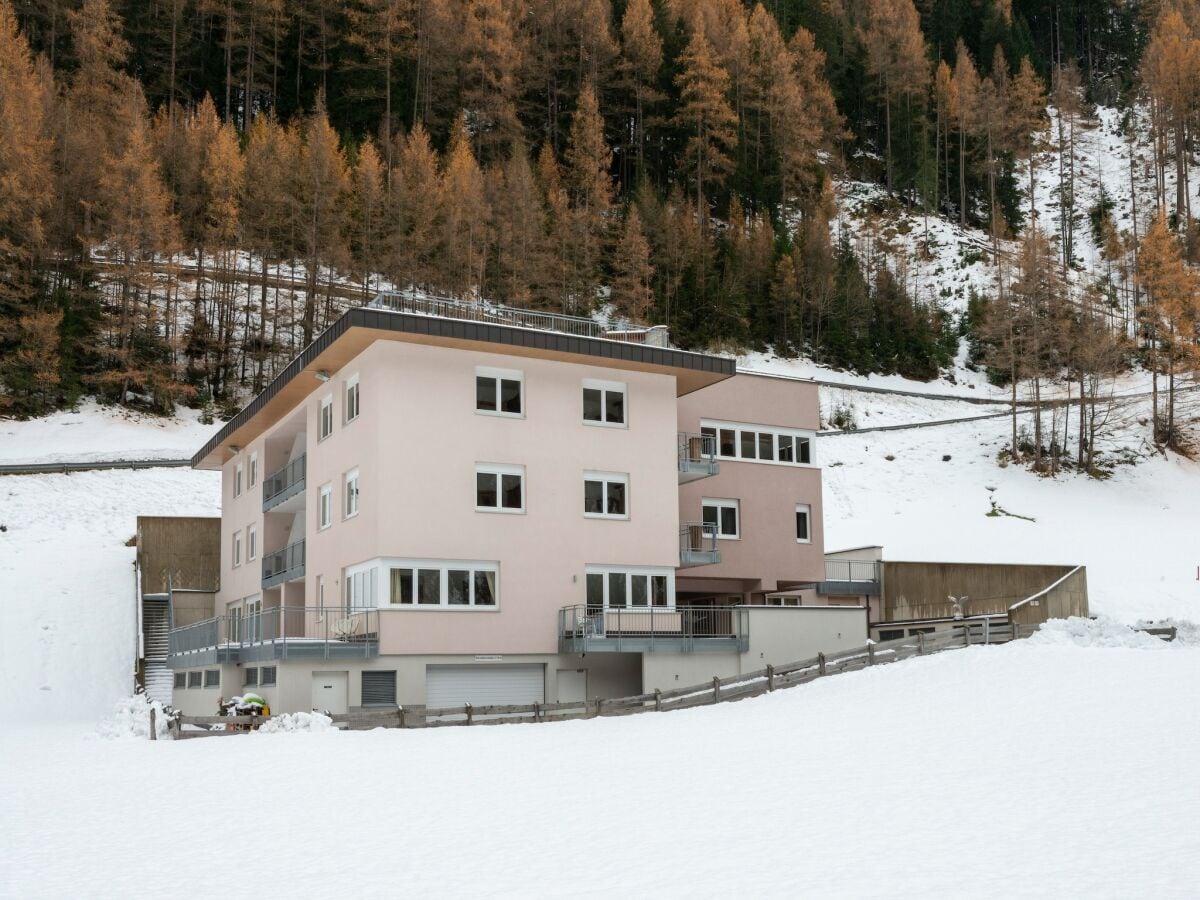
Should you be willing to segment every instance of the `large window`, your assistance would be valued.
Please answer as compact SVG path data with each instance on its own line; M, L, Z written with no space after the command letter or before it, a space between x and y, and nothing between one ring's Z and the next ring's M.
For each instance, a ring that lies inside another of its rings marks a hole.
M319 529L324 529L330 527L332 520L332 485L326 484L319 489L318 519L318 525Z
M812 447L813 433L786 429L774 429L704 421L700 432L715 439L718 458L792 465L811 465L813 460Z
M482 414L515 417L520 417L524 414L523 401L523 373L517 370L496 369L478 366L475 370L476 382L476 411Z
M740 508L739 501L735 499L719 499L703 498L702 503L703 523L713 529L719 538L730 539L736 539L740 537Z
M624 474L588 472L584 474L584 514L588 517L623 519L628 518L628 476Z
M358 514L359 508L359 473L356 469L346 473L344 481L344 518L350 518Z
M626 425L626 399L627 389L624 383L589 380L583 380L583 418L585 423L621 426Z
M588 566L586 572L586 600L588 608L595 610L606 608L617 609L631 608L674 607L674 570L655 568L635 568Z
M347 423L357 418L360 411L360 394L359 377L357 374L352 376L346 381L344 399L344 416Z
M498 565L490 562L400 561L388 561L389 584L388 601L390 606L421 607L496 608L498 601Z
M319 407L318 424L318 441L323 440L331 434L333 429L333 397L331 395L322 399Z
M525 507L524 484L524 467L507 465L478 464L475 471L476 489L476 511L517 513L524 512Z
M795 516L796 524L796 539L798 543L811 543L811 507L807 504L797 504Z

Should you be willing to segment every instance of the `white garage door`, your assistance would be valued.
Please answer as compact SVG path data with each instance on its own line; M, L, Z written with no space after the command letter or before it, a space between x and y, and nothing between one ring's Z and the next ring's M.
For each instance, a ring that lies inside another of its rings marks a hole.
M473 706L544 703L544 666L540 664L488 664L484 665L428 665L426 672L426 705L430 707L450 707L469 703Z

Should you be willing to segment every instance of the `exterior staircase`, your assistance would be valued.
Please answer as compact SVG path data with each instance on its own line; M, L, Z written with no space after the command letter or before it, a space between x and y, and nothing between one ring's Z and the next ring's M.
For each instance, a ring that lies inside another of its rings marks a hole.
M146 693L150 700L162 702L165 706L171 702L173 682L173 672L167 666L169 623L168 605L166 600L143 598L142 611L144 659L145 664L144 684Z

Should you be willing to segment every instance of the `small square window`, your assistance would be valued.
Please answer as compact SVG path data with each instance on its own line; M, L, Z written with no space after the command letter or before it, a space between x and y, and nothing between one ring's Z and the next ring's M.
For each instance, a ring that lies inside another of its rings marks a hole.
M261 667L260 678L260 686L272 686L276 684L277 676L277 668L274 666Z
M517 370L508 370L480 367L476 370L476 412L492 415L514 417L521 417L523 413L523 373Z
M259 670L255 667L251 667L244 670L244 686L258 686L258 678Z
M628 476L619 474L585 473L584 484L584 515L590 517L613 518L628 519Z
M189 689L202 688L202 681L203 673L198 670L196 671L191 671L187 673L187 685Z
M187 676L186 672L178 671L174 673L173 686L176 689L182 689L186 688Z
M705 525L714 530L719 538L734 539L740 537L740 519L739 501L735 500L711 499L705 498L702 502L702 520Z
M215 688L220 686L220 670L204 670L204 688Z
M523 488L524 472L522 467L508 466L481 465L476 467L476 510L481 511L524 512L524 492Z
M588 423L622 426L626 423L626 386L622 383L584 380L582 393L583 405L583 420Z

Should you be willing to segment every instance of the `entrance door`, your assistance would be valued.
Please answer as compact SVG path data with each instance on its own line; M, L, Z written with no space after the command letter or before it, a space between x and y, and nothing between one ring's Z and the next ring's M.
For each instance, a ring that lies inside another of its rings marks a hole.
M313 671L312 676L312 709L326 711L332 714L345 714L348 710L348 671Z
M572 702L582 702L587 700L586 681L586 669L570 670L558 669L557 674L557 695L559 703Z

